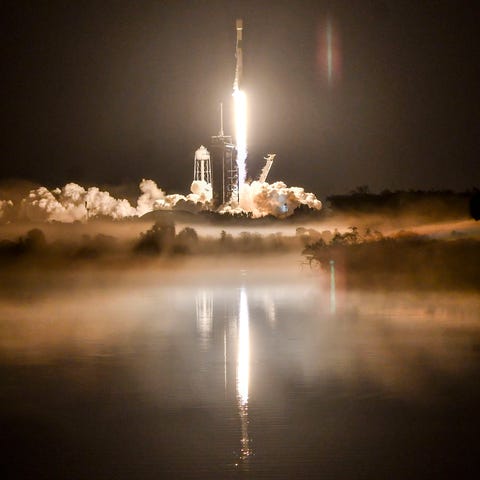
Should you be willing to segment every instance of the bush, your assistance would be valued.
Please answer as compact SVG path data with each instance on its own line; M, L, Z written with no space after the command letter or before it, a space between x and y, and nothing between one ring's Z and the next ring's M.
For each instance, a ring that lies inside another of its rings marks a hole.
M152 228L141 234L140 238L134 249L135 253L147 255L158 255L171 249L175 239L175 227L173 223L167 223L159 221L152 226Z

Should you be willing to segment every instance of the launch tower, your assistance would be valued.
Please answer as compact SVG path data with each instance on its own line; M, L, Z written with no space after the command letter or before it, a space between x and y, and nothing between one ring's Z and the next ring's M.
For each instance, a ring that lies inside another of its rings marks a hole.
M211 154L212 172L211 176L212 184L213 203L216 207L229 202L238 202L239 198L239 181L238 166L236 160L236 148L232 141L232 137L224 134L223 125L223 108L221 104L220 109L220 129L219 134L211 137L211 143L210 148Z
M238 203L238 167L236 163L236 151L230 136L211 136L211 149L213 160L212 177L213 203L217 206L233 201Z
M211 137L210 152L202 146L196 151L194 161L194 180L202 180L212 185L212 202L215 208L230 202L239 203L240 182L245 182L245 162L247 153L246 146L246 131L245 96L240 90L242 81L243 67L243 52L242 48L243 34L243 19L237 19L235 24L236 34L236 64L233 88L236 115L235 138L235 145L230 135L225 135L223 127L223 105L220 103L220 130L218 134Z

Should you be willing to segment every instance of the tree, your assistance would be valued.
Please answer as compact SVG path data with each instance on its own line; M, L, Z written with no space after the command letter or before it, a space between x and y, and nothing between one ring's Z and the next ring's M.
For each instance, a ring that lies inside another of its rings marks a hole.
M169 222L157 221L152 227L152 228L141 234L140 238L134 249L136 253L151 255L157 255L168 250L172 245L175 239L175 228L174 224Z
M192 227L186 227L179 232L175 240L175 253L190 253L196 249L198 245L199 241L197 232Z
M26 251L38 251L44 249L46 245L46 241L45 236L42 230L36 228L27 232L24 242L25 247Z

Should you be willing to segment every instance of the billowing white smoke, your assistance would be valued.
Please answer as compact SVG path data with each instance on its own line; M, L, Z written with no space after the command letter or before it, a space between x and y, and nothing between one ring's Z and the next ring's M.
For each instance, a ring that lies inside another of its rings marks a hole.
M188 195L189 200L195 202L204 203L209 203L212 199L212 185L204 181L198 180L194 180L191 185L191 191L192 193Z
M117 199L111 196L109 192L103 191L96 187L85 188L75 183L70 183L61 188L50 190L42 186L29 192L28 196L21 201L19 212L20 218L32 221L55 221L64 222L85 221L92 218L105 217L116 219L121 219L143 215L154 210L189 209L195 211L206 207L212 199L212 186L204 181L194 181L191 186L191 193L187 195L172 194L168 195L152 180L143 179L139 186L141 193L135 208L125 199ZM287 187L282 181L271 184L254 181L241 187L241 201L239 206L226 205L219 213L235 213L250 212L254 218L271 215L281 218L291 215L297 207L303 204L318 210L323 206L314 194L305 192L301 187ZM0 200L0 220L4 221L10 217L14 206L10 200Z
M189 202L195 204L199 203L204 204L212 200L212 186L204 181L193 181L191 185L191 193L186 196L178 194L174 194L166 195L164 191L158 187L156 183L152 180L147 180L143 179L139 186L142 193L137 202L137 215L141 216L153 210L171 210L180 202Z
M87 190L85 197L85 204L88 212L88 216L106 216L115 219L120 219L137 215L137 210L130 205L127 199L116 199L107 192L101 191L96 187L92 187Z
M109 192L103 191L96 187L84 188L76 183L70 183L61 188L50 190L44 187L40 187L29 192L28 196L21 201L20 210L20 218L32 221L57 221L67 223L77 221L84 221L90 218L101 217L108 217L116 220L130 217L139 216L154 210L165 209L169 210L173 208L181 201L182 205L195 204L205 204L211 200L212 196L211 185L201 181L193 181L191 188L192 193L186 196L176 194L168 195L152 180L143 179L139 186L141 194L137 201L137 208L133 207L127 199L117 199L111 196ZM7 216L7 212L14 206L11 201L1 200L0 205L0 220Z
M322 208L322 204L313 193L309 193L300 187L289 187L284 183L279 181L271 184L264 182L254 181L250 184L244 184L240 193L240 206L241 210L252 213L254 218L270 215L280 218L283 218L292 215L295 209L301 205L306 205L312 209L319 210Z
M29 195L22 200L20 208L20 217L33 221L53 221L66 222L83 221L89 218L103 216L118 219L129 217L136 215L136 209L132 207L126 199L116 199L107 192L101 191L96 187L91 187L87 190L75 183L69 183L60 189L58 188L51 191L44 187L29 191Z
M164 204L166 196L165 192L159 188L156 183L152 180L147 180L143 179L139 186L142 193L137 202L137 214L141 216L157 208Z
M67 220L68 215L67 210L58 200L58 189L52 192L44 187L40 187L37 189L31 190L27 198L22 200L21 205L20 216L29 220L36 221L58 220L61 221L74 221L72 220ZM53 193L57 193L57 196Z

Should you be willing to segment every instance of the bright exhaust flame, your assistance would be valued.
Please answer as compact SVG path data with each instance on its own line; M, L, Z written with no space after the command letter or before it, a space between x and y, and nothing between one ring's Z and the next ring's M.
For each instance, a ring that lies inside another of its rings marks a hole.
M244 184L246 177L247 140L247 116L246 95L244 91L235 88L233 93L234 103L235 127L235 137L237 149L237 163L239 175L239 190L242 191L242 185Z

